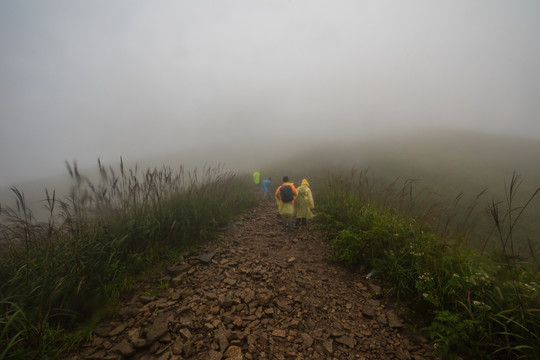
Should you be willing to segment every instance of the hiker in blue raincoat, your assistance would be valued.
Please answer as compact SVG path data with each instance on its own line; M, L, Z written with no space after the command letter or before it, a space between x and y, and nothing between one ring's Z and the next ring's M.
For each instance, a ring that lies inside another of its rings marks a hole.
M267 177L269 178L263 180L262 183L263 198L264 200L268 199L269 200L271 199L270 188L271 181L271 177Z
M293 228L294 210L295 212L294 204L294 200L297 195L297 191L293 183L289 181L289 177L285 176L283 178L283 184L279 186L275 193L275 198L278 206L278 210L283 222L283 227L284 231L289 231Z

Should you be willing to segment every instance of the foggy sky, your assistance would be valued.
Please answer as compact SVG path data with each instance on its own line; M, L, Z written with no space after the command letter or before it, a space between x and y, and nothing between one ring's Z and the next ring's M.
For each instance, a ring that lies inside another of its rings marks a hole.
M82 167L95 164L98 156L105 162L115 161L121 156L132 160L174 152L185 153L223 146L238 149L254 149L257 143L271 151L285 147L295 139L307 140L334 139L362 139L424 128L459 128L540 138L540 2L496 0L419 1L363 0L338 1L306 0L214 0L172 1L106 0L4 0L0 2L0 185L64 172L64 160L77 160Z

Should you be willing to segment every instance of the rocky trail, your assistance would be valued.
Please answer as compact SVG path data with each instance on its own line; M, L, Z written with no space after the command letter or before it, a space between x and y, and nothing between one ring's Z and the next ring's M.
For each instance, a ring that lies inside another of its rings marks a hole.
M378 299L379 287L361 275L327 262L331 250L328 244L316 230L301 229L288 233L282 232L274 204L268 203L239 217L229 229L220 233L220 241L200 247L197 252L180 258L177 264L168 268L168 275L163 279L170 285L156 296L137 294L123 305L115 318L98 326L92 340L82 345L67 359L158 359L162 360L191 359L434 359L430 345L420 336L410 335L391 303Z

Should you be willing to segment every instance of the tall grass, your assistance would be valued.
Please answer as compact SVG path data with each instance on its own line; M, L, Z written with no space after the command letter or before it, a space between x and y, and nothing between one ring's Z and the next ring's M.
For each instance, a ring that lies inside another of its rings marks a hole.
M367 271L373 271L386 285L389 292L408 304L416 315L416 321L424 321L424 330L435 343L437 353L446 358L540 358L540 277L534 265L527 262L515 252L513 230L523 212L540 190L536 190L524 204L514 204L519 179L515 174L507 187L506 204L494 203L487 211L491 216L500 241L499 252L482 254L466 246L470 237L477 236L474 230L476 201L461 207L457 206L463 195L458 194L453 204L447 206L437 201L437 196L426 190L415 190L415 180L405 179L384 186L373 182L366 172L353 172L349 175L331 177L326 188L318 193L319 208L318 225L325 230L332 242L336 261L363 267ZM531 243L531 251L536 250ZM483 196L483 191L476 198Z
M1 207L0 239L4 245L0 267L0 309L0 359L19 359L54 357L68 344L66 335L83 322L106 310L124 292L134 288L134 275L155 263L163 261L175 253L211 237L217 229L232 220L235 215L256 204L256 198L250 190L250 178L226 172L222 167L186 172L181 168L175 171L168 167L149 169L139 174L137 169L125 169L122 160L119 169L105 168L98 160L99 178L96 182L81 174L76 164L66 164L73 183L71 190L62 200L53 192L46 191L44 203L50 213L46 222L35 221L21 191L13 187L16 200L15 207Z

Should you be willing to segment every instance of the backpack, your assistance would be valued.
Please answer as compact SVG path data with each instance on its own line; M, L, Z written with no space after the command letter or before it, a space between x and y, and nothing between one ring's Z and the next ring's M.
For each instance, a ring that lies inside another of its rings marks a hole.
M289 185L282 185L280 189L280 195L282 202L287 203L292 202L294 198L293 195L293 191L291 186Z

